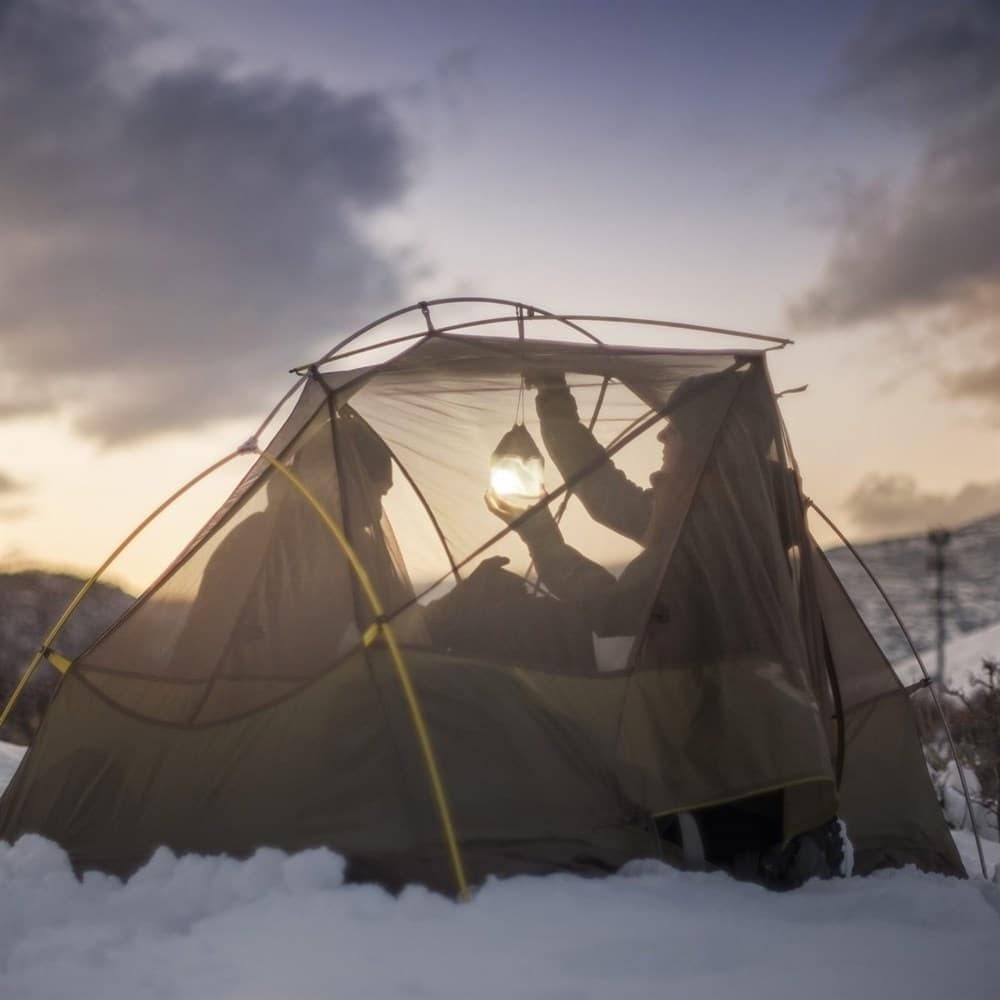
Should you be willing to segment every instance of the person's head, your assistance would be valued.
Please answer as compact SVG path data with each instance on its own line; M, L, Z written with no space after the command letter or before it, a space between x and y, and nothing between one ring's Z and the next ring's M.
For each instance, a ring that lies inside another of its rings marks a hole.
M392 457L389 448L369 424L350 410L342 415L339 429L343 435L341 446L349 453L356 457L366 484L371 487L371 492L379 498L386 496L393 484Z
M691 449L697 449L705 428L710 422L705 420L706 412L714 410L717 404L713 399L717 393L731 393L735 391L736 381L742 377L741 373L728 370L693 376L681 382L671 395L664 411L667 423L657 434L657 440L663 447L661 467L652 473L650 480L652 486L662 485L680 466Z
M683 461L688 449L687 442L683 433L675 422L670 421L656 434L656 439L662 446L661 466L650 474L650 484L655 488L663 486L673 473L677 471Z

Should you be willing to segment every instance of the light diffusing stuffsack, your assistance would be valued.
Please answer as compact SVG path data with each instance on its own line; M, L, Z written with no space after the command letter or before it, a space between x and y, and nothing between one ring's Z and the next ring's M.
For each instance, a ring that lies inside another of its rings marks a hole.
M490 488L500 499L526 504L537 502L544 494L544 460L531 435L523 424L515 424L501 439L491 455L490 470Z

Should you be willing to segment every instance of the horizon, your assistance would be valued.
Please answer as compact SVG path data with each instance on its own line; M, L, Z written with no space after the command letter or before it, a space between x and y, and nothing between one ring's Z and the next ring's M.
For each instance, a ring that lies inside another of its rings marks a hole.
M89 568L56 563L14 561L0 571L0 575L9 576L28 573L40 573L68 577L83 582L89 579L99 567L99 563ZM847 539L854 548L866 548L896 543L915 542L926 540L927 532L919 531L861 539ZM119 590L131 597L138 597L147 586L133 586L127 578L116 575L113 563L105 573L101 574L97 582L106 584ZM978 517L949 529L953 534L973 529L982 523L1000 518L1000 511ZM832 544L820 546L821 550L828 555L842 551L847 552L849 547L835 537ZM177 547L173 555L179 555L190 538L185 538ZM166 569L166 563L161 569Z

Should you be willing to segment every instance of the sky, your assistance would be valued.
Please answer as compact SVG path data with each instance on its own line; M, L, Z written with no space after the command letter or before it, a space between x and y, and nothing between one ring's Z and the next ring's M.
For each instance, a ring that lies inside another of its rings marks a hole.
M1000 9L994 0L953 2L594 2L574 0L323 2L319 0L0 0L0 555L9 568L42 565L88 573L167 495L248 437L292 382L287 369L317 357L356 326L421 299L467 294L516 299L554 311L645 316L791 337L795 345L769 356L776 388L810 386L781 404L808 494L855 540L957 525L1000 508L1000 59ZM148 582L226 494L244 465L237 458L116 564L113 575L135 589Z

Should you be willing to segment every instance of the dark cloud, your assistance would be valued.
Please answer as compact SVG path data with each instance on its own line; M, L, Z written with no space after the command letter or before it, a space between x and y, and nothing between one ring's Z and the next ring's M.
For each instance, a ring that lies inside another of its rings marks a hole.
M344 327L400 299L404 259L379 248L364 227L376 211L397 204L407 189L408 143L384 96L376 93L348 95L275 74L239 74L239 67L216 56L153 72L148 54L164 33L134 5L102 0L0 0L0 262L0 355L8 372L35 382L32 400L68 399L78 426L106 442L199 424L211 419L260 412L259 388L273 393L272 375L310 358Z
M892 120L920 129L924 144L921 160L906 187L892 196L885 187L852 186L842 191L844 207L836 244L821 282L792 306L792 318L800 327L844 325L937 309L963 309L963 322L989 323L993 314L969 315L969 304L991 297L982 293L1000 287L1000 172L1000 6L993 0L946 5L902 3L880 5L846 52L837 92L841 99L859 102Z
M874 536L911 534L939 525L954 527L1000 511L1000 481L967 484L954 494L941 494L921 491L912 477L901 475L872 475L864 479L846 500L846 510L863 532Z
M995 0L967 0L946 4L924 0L896 0L877 4L847 46L843 58L843 76L834 89L839 96L866 100L887 114L924 124L929 119L940 121L969 106L978 104L985 94L1000 86L1000 61L995 56L1000 13Z
M955 398L984 400L993 404L1000 400L1000 360L993 364L943 376L942 381L949 395ZM997 413L998 421L1000 421L1000 413Z

